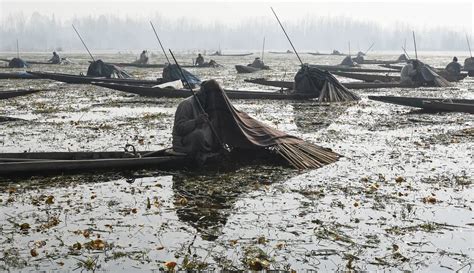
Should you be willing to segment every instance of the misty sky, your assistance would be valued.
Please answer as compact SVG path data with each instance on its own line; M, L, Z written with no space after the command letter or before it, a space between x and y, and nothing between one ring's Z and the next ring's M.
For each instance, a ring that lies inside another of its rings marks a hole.
M93 1L89 0L61 0L55 1L29 0L0 0L0 16L5 17L9 14L22 13L27 17L34 12L38 12L44 15L54 15L56 19L67 20L74 17L95 16L103 14L109 15L113 14L121 17L146 18L156 14L169 18L184 17L197 20L203 24L212 24L217 21L231 25L236 25L249 18L261 17L273 19L269 6L273 6L283 21L296 21L300 18L308 16L323 17L331 17L344 16L365 21L372 21L387 27L393 26L397 22L402 22L417 28L432 28L438 26L448 27L458 31L472 33L474 22L474 6L473 1L427 1L423 0L413 1L297 1L290 2L280 1L195 1L120 0L116 1L108 0Z

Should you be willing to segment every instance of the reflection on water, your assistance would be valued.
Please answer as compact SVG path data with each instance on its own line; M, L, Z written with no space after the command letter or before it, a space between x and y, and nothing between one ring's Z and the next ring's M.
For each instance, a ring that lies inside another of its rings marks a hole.
M467 78L451 88L356 90L363 100L353 104L320 105L315 102L262 101L235 100L235 106L271 126L329 148L344 156L340 161L317 170L301 173L284 167L256 164L194 172L179 169L172 172L138 171L100 175L81 175L9 180L0 179L0 270L22 271L69 271L88 264L113 272L147 271L164 269L164 262L173 261L181 270L202 268L251 269L248 249L253 249L270 269L335 271L340 269L373 271L388 270L414 270L425 271L468 270L472 260L474 185L472 169L474 115L459 113L442 113L432 114L412 112L410 108L367 100L367 95L387 95L474 98L473 78ZM128 142L140 151L161 149L170 145L172 116L180 99L146 98L88 85L65 85L43 80L1 80L0 85L6 88L51 88L55 90L0 101L0 115L26 119L0 122L0 152L39 151L82 151L121 150ZM248 61L241 58L216 58L223 68L189 69L203 79L216 78L227 88L255 90L260 87L242 81L250 75L236 75L233 65ZM249 76L292 81L299 62L292 56L267 54L266 61L273 69ZM86 54L63 54L77 62L69 66L34 66L33 69L78 74L87 70ZM452 58L442 54L423 56L423 61L434 66L445 66ZM304 61L310 63L337 64L340 57L304 55ZM161 74L161 70L126 68L137 77L152 78ZM112 61L135 60L135 55L102 54L101 58ZM374 54L370 58L391 60L399 56L395 54ZM26 59L46 59L48 54L25 54ZM189 60L195 55L181 54L178 60Z
M221 234L221 230L225 225L235 203L241 195L248 193L262 186L280 182L284 179L291 170L287 170L280 168L267 168L255 165L226 172L195 174L177 174L173 176L173 187L175 202L178 206L177 213L179 219L187 223L196 229L201 235L204 240L215 241ZM267 170L274 170L269 176Z

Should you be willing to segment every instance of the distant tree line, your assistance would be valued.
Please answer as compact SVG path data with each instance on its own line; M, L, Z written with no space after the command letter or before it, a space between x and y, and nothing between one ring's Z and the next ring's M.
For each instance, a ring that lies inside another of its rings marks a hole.
M212 24L202 24L194 20L185 18L169 19L158 14L148 19L122 18L112 15L105 15L76 18L65 21L58 20L54 16L47 16L35 13L28 17L20 13L7 15L0 22L0 51L16 51L16 39L20 40L20 46L22 51L80 50L84 48L71 27L72 23L78 28L91 50L122 50L157 49L157 44L148 20L153 21L165 47L180 50L215 50L219 48L226 50L256 50L261 48L263 37L266 36L266 48L283 50L289 48L289 44L275 20L268 18L255 18L230 27L218 21ZM374 42L376 50L391 50L400 51L406 38L409 50L414 48L411 37L412 26L398 22L391 27L383 27L373 22L358 21L347 17L304 17L295 22L286 24L286 28L296 47L301 51L326 52L336 49L343 52L348 52L348 41L351 41L351 51L365 50ZM416 29L418 50L446 50L450 51L467 49L464 33L460 30L453 30L441 26L432 28Z

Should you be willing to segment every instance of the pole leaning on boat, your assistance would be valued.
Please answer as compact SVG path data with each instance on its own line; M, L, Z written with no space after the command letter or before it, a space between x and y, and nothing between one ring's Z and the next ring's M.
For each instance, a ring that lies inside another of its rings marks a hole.
M162 44L156 31L152 22L150 21L151 26L159 43L161 47L166 59L167 59L168 63L171 64L171 63Z
M283 31L289 42L295 53L301 64L302 65L304 65L301 58L300 57L294 46L285 30L282 24L273 8L271 6L271 9L277 20Z
M415 54L415 59L418 60L417 51L416 40L415 36L415 32L413 31L412 30L414 44Z
M81 36L73 24L72 25L72 26L76 33L80 39L82 43L86 49L93 61L95 62L95 60L93 56L86 45Z

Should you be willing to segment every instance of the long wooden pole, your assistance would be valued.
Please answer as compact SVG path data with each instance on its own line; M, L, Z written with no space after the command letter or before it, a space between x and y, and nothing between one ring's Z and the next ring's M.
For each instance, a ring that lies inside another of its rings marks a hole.
M364 54L364 55L368 53L370 50L371 48L372 50L372 48L375 44L375 42L373 42L371 46L368 48Z
M350 41L348 41L348 44L349 56L351 56L351 52Z
M261 56L262 63L264 59L264 55L265 41L265 36L263 39L262 54L262 58Z
M192 88L190 84L185 76L183 71L177 61L177 60L170 48L169 51L176 65L179 70L182 77L197 103L199 108L203 114L207 114L206 113L201 103ZM220 146L227 150L229 150L224 147L223 143L217 133L217 132L213 126L209 121L209 125L212 132L216 138Z
M82 43L86 49L93 61L95 62L95 60L93 56L86 45L81 36L73 24L72 26L73 28L80 39Z
M304 64L298 53L295 48L289 37L284 28L277 15L272 7L271 8L271 9L277 20L283 31L287 38L295 53L301 64L302 65Z
M466 40L468 45L469 53L470 51L470 56L472 59L472 54L469 40L466 32Z
M408 58L409 59L411 59L408 54L405 48L406 47L402 47L403 50L405 54Z
M18 39L16 39L17 53L17 58L19 59L20 58L19 49L19 44Z
M417 53L417 47L416 42L415 33L414 31L412 32L413 36L414 45L415 53L415 59L418 60Z
M162 44L156 31L152 22L150 21L151 26L159 43L161 47L166 59L167 59L168 63L171 64L171 63Z

